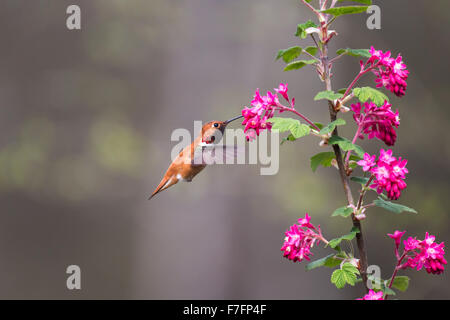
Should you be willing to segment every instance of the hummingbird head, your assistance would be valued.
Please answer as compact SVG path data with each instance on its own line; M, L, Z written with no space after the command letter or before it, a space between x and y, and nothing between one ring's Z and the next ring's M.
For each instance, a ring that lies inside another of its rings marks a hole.
M226 127L229 123L242 117L244 117L241 115L225 121L212 121L205 124L202 128L202 142L207 143L205 144L217 143L220 141L223 136Z

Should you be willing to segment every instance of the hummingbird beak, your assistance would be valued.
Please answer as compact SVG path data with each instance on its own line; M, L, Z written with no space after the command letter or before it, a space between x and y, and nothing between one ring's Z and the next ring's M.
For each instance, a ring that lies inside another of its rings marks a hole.
M231 122L238 119L244 117L241 115L236 117L235 117L231 119L224 121L225 126L226 125Z

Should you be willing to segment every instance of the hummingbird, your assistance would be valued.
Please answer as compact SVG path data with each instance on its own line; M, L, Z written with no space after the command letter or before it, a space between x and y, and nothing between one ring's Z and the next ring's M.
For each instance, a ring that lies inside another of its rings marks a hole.
M243 117L242 115L223 121L210 121L203 126L199 136L189 145L184 148L177 156L170 165L161 181L149 198L149 200L155 195L181 181L191 182L193 178L207 166L204 157L204 151L220 147L213 145L219 143L228 124L233 121ZM235 148L221 146L225 152L233 151L233 157L235 154Z

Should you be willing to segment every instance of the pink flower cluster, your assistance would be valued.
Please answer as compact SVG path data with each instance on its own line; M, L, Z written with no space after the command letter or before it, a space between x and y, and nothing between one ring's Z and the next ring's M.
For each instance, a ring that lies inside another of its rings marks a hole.
M404 247L404 252L400 257L399 253L400 239L406 232L395 231L395 234L388 234L388 236L395 240L395 246L396 244L395 252L399 262L398 269L403 269L410 268L420 270L424 267L428 273L437 274L441 274L444 270L444 265L448 264L444 256L445 252L444 247L445 247L444 242L439 244L435 243L435 236L431 235L427 232L426 232L424 240L417 240L416 237L410 237L406 240L403 241ZM403 259L408 259L402 264L400 264Z
M352 104L351 108L354 113L353 117L358 125L359 138L363 139L365 133L370 140L375 137L385 142L386 145L391 146L395 143L397 136L395 129L399 126L400 122L398 110L394 113L391 109L391 105L387 101L380 107L371 102Z
M376 292L374 290L370 289L368 293L362 298L355 299L358 300L385 300L383 297L383 293L382 291Z
M306 213L305 217L298 220L298 224L293 225L285 232L285 236L284 243L280 251L284 251L284 257L285 257L294 262L298 261L302 261L303 259L310 260L309 255L313 255L310 250L314 246L315 242L326 241L323 237L321 232L320 225L316 227L310 223L310 216Z
M244 132L248 141L255 139L259 134L262 131L266 129L271 130L271 125L268 119L272 118L277 108L281 113L286 107L280 104L278 96L269 91L268 91L266 96L261 96L258 88L251 103L251 108L246 107L241 111L244 118L242 125L245 125ZM278 93L293 106L295 102L294 98L290 102L288 95L288 84L280 83L279 87L274 89Z
M397 96L401 97L405 94L409 72L406 65L402 62L402 56L398 54L397 58L392 58L390 50L384 53L380 50L375 50L372 46L370 50L371 58L367 61L374 67L373 72L377 77L376 81L377 83L377 87L385 87Z
M400 157L396 158L392 156L392 150L385 151L381 148L379 157L377 161L375 155L365 154L363 160L358 161L358 165L362 167L364 171L368 171L372 173L373 183L370 187L376 189L379 195L385 190L389 199L396 200L401 196L401 191L406 188L407 185L404 180L406 178L406 174L410 171L406 168L407 160Z

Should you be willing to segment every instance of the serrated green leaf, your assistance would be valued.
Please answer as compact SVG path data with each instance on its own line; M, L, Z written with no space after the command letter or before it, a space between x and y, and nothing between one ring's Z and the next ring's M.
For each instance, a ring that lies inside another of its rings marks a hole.
M383 105L385 101L389 102L389 98L383 93L380 91L370 87L363 87L361 88L355 88L353 89L353 93L361 102L365 102L369 100L373 102L378 106L379 106Z
M294 139L298 139L299 138L307 135L310 133L311 129L308 125L300 123L298 120L290 118L279 118L276 117L269 119L268 122L272 123L272 128L273 130L277 130L281 132L290 131Z
M371 56L368 49L355 49L347 48L345 49L341 49L337 50L336 54L340 55L343 54L349 55L355 57L359 57L370 58Z
M337 17L338 16L349 14L355 14L365 12L367 11L368 6L344 6L340 7L330 8L328 9L319 11L322 13L330 14Z
M339 289L344 288L346 283L347 283L347 280L345 276L345 272L344 272L340 269L338 269L334 271L331 276L331 283L332 283Z
M393 282L392 287L393 287L403 292L404 292L408 289L409 285L410 278L406 276L396 276Z
M310 20L305 23L301 24L298 24L296 34L295 32L295 36L302 38L300 39L305 39L307 36L306 29L313 27L317 28L318 27L315 23Z
M298 46L294 46L286 49L279 50L277 55L276 60L282 58L285 63L289 63L290 62L296 58L301 54L303 50L302 48Z
M335 127L341 125L345 125L346 123L346 121L344 119L340 118L330 123L326 126L321 129L319 133L320 135L324 135L334 131Z
M356 177L351 177L350 180L354 182L359 183L363 186L365 186L369 180L369 178L365 177L358 177L354 176Z
M359 271L354 266L349 263L345 263L342 267L341 269L338 269L333 272L331 276L331 282L339 289L343 288L346 284L350 284L350 285L354 286L357 280L357 276L355 275L359 274Z
M360 274L359 270L352 264L348 262L347 262L343 264L341 269L345 271L350 272L356 274Z
M380 207L397 214L404 212L408 212L417 213L417 211L413 209L403 205L394 203L389 201L387 201L380 197L378 197L378 199L373 201L373 202L376 206Z
M339 99L343 97L343 94L339 93L335 93L334 91L321 91L315 96L314 100L316 101L320 100L325 99L332 101Z
M358 156L363 157L365 152L364 151L360 146L354 144L349 140L345 138L343 138L339 136L333 135L328 141L331 145L335 144L339 145L339 146L342 150L347 151L353 150Z
M333 159L335 159L335 155L334 152L321 152L311 157L310 162L311 168L314 173L317 169L319 165L321 165L325 167L330 167Z
M311 129L308 125L304 124L301 124L291 128L291 132L294 138L296 139L309 135Z
M346 218L352 214L353 213L353 209L346 206L342 207L341 207L335 210L332 215L333 217L336 216L341 216L345 218Z
M272 125L272 129L277 130L281 132L290 131L290 128L300 123L298 120L290 118L286 118L274 117L268 120Z
M296 70L297 69L303 68L304 66L313 64L317 61L313 59L309 60L300 60L291 62L285 66L284 71Z

